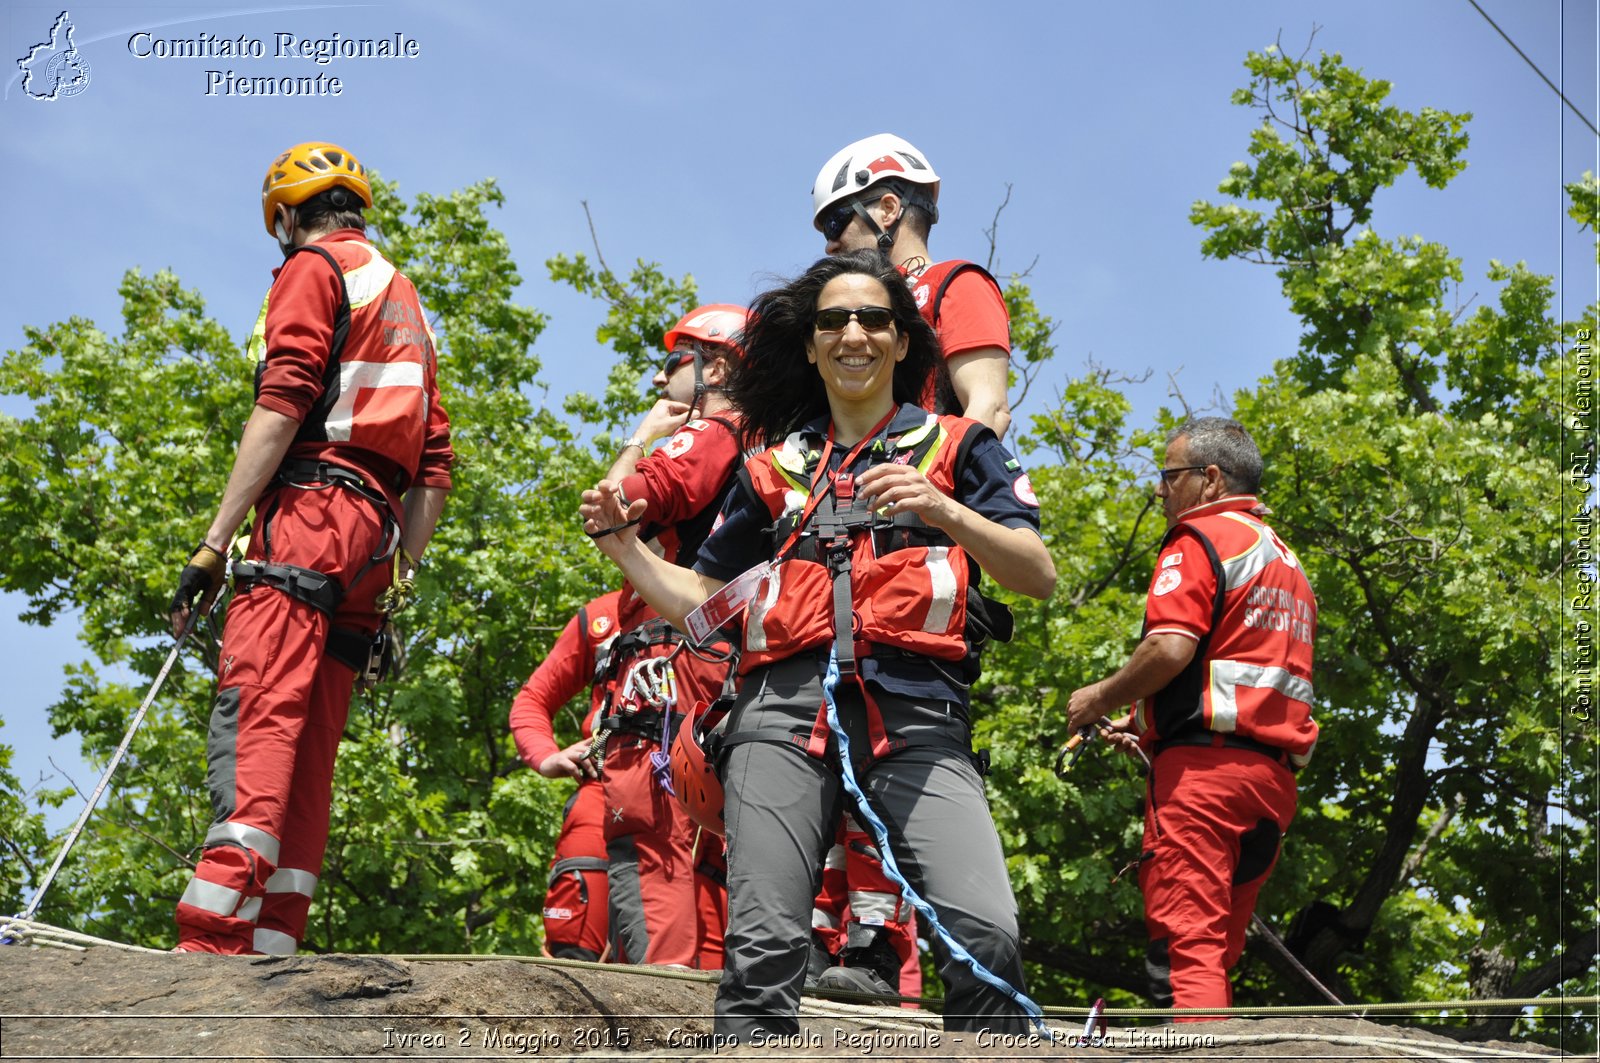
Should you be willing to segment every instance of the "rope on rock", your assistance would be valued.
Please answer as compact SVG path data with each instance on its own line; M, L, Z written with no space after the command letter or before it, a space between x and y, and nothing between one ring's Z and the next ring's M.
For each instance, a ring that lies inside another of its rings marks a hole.
M91 946L105 946L133 952L156 954L165 954L167 950L155 949L118 942L52 926L41 922L16 918L0 917L0 938L8 939L16 944L84 951Z
M1455 1042L1448 1044L1411 1038L1300 1032L1213 1033L1205 1025L1195 1024L1182 1027L1126 1027L1111 1030L1100 1039L1102 1046L1138 1050L1143 1044L1169 1054L1220 1046L1315 1043L1388 1049L1405 1056L1437 1060L1547 1059L1548 1054ZM1196 1009L1105 1008L1102 1015L1119 1018L1166 1018L1197 1014L1243 1017L1348 1017L1353 1010L1366 1016L1557 1007L1600 1008L1600 995L1402 1002L1344 1005L1293 1005ZM943 1022L936 1010L915 1011L891 1005L905 1002L940 1007L942 999L889 996L839 989L806 990L801 1006L802 1017L848 1019L882 1028L927 1029ZM346 954L366 958L419 963L516 962L550 967L595 970L612 974L713 984L719 980L720 972L595 962L551 957L490 954ZM0 917L0 932L27 946L82 951L98 946L145 954L168 955L167 950L132 945L28 920ZM1043 1007L1044 1014L1054 1018L1086 1018L1090 1007ZM1077 1043L1076 1035L1056 1039L1063 1044Z

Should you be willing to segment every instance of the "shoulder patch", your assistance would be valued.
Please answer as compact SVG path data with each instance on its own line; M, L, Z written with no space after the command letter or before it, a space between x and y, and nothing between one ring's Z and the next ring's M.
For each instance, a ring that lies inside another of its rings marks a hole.
M596 637L603 637L610 629L613 622L609 616L598 616L592 621L590 626L591 634Z
M1013 482L1013 490L1019 501L1031 507L1038 508L1040 504L1031 486L1028 474L1024 473Z
M1180 571L1174 568L1163 568L1155 582L1152 591L1155 596L1163 596L1175 589L1182 583L1182 577Z
M696 419L686 423L680 431L686 430L699 431L703 430L708 426L708 422L703 419Z
M1171 568L1181 565L1183 557L1183 553L1180 551L1170 554L1161 561L1161 568Z
M686 453L693 447L694 437L681 430L667 442L663 449L665 456L676 459Z

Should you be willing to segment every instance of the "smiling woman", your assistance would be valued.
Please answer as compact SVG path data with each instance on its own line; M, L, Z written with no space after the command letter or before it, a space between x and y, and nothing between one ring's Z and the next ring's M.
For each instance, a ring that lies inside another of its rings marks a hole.
M1003 586L1040 598L1052 593L1056 573L1039 534L1039 510L1025 475L988 428L967 418L934 415L914 405L931 374L943 372L938 343L897 271L875 250L823 259L794 281L757 298L743 337L745 357L729 376L728 395L745 417L745 443L763 448L745 464L692 571L670 566L641 545L626 521L638 515L607 481L584 495L586 528L649 603L676 626L704 597L736 580L747 593L740 691L715 754L728 841L727 962L717 995L716 1033L739 1042L798 1033L797 1008L810 950L811 910L825 853L847 806L884 833L878 838L941 939L935 953L946 988L946 1028L1023 1033L1028 1026L1015 904L973 750L968 694L977 647L990 633L974 573L979 565Z

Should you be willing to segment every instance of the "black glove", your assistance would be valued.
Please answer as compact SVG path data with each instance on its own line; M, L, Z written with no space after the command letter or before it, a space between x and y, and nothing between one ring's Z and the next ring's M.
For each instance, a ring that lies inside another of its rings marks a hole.
M184 623L198 596L200 613L209 612L223 586L226 569L226 556L203 541L195 550L180 574L177 588L169 608L175 636L181 633Z

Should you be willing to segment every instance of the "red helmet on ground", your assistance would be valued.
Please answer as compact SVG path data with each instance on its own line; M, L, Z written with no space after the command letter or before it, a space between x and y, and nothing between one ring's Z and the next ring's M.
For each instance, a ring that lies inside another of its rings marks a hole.
M708 760L701 741L700 726L703 715L695 721L677 729L670 751L671 780L675 794L685 806L691 820L699 826L720 836L725 835L724 806L724 792L720 780Z
M698 340L706 344L731 347L740 357L744 352L737 339L747 323L747 308L732 304L708 304L689 311L664 337L664 347L668 353L673 352L679 341L685 339Z

